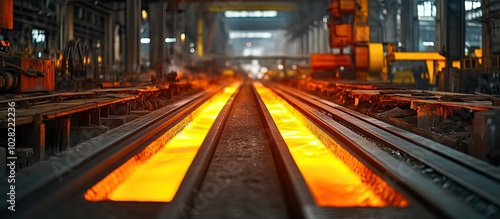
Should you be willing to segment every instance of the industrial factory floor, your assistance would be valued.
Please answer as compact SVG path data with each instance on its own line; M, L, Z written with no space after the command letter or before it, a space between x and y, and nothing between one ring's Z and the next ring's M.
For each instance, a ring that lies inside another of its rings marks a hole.
M202 186L199 193L206 197L199 197L199 202L200 209L196 209L196 204L192 214L194 219L223 218L288 218L284 199L279 180L265 132L258 110L253 92L251 88L251 83L247 82L241 89L235 100L229 119L226 125Z

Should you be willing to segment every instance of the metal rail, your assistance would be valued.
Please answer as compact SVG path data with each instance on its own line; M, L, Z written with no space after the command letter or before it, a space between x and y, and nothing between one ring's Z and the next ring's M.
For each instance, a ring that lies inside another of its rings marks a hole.
M357 118L376 127L399 137L419 146L449 159L463 166L480 173L487 177L500 182L500 169L481 160L475 158L463 153L441 144L413 133L366 115L320 98L301 91L287 89L282 86L278 86L282 90L297 97L305 97L304 100L316 105L322 109L333 109L338 110ZM338 117L339 120L345 117ZM313 101L307 101L309 100L315 100Z
M311 214L311 209L314 209L316 205L313 197L289 150L274 121L271 115L254 86L253 89L258 106L261 119L266 131L266 134L269 140L276 167L281 180L282 188L288 202L289 214L291 217L298 218L313 218L313 214Z
M438 151L444 147L434 144L430 144L430 140L424 140L417 138L410 141L408 136L415 137L406 133L401 136L401 130L394 131L388 124L384 124L384 128L377 127L375 121L368 122L363 118L354 116L339 110L340 106L333 107L308 95L297 91L279 87L275 92L305 114L311 117L314 121L339 138L351 143L350 147L355 151L372 162L376 166L383 169L400 183L404 185L411 191L432 206L444 216L458 218L485 217L474 210L459 197L455 197L427 178L421 173L415 170L403 161L396 159L359 135L350 130L354 128L370 138L389 146L428 166L494 205L500 207L500 185L494 172L488 175L488 171L479 171L471 165L477 165L491 169L487 165L466 156L462 156L452 159L454 152L446 156L442 155L443 151ZM414 141L422 141L428 147L422 147L414 143ZM345 127L337 122L349 124L349 128ZM401 166L405 171L402 175ZM393 130L392 132L386 130Z
M125 125L112 130L105 135L100 136L78 145L69 150L26 170L18 173L18 181L16 185L16 206L31 206L21 212L16 212L15 218L35 218L48 207L64 202L68 197L82 191L82 188L87 188L127 159L148 145L147 143L152 141L161 135L164 131L169 129L215 94L220 91L220 88L212 88L206 92L200 93L156 111ZM5 202L1 203L2 215L9 215ZM1 193L7 193L6 188L2 186Z
M165 206L158 218L169 218L173 219L178 218L185 218L190 214L189 210L193 203L194 197L198 194L194 191L199 191L199 188L205 176L216 148L225 125L228 119L236 97L242 85L240 85L237 90L232 96L221 111L210 129L184 178L173 200Z

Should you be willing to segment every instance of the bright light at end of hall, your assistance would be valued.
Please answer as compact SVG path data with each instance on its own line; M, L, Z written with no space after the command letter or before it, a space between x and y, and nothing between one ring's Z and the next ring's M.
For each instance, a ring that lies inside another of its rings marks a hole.
M149 44L150 42L150 38L141 38L140 41L140 43L145 44Z
M143 10L141 11L142 19L146 20L144 19L147 19L148 15L147 11L145 10Z
M248 17L253 18L272 17L276 17L278 13L276 10L266 10L264 11L225 11L224 15L228 18L246 18Z

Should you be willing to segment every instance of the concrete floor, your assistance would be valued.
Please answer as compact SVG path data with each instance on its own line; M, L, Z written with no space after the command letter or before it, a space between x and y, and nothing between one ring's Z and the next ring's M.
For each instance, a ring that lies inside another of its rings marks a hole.
M246 82L235 99L234 105L207 173L200 191L208 197L200 201L199 205L195 203L192 219L214 218L288 218L286 206L279 180L262 122L261 122L253 92L251 88L251 82Z

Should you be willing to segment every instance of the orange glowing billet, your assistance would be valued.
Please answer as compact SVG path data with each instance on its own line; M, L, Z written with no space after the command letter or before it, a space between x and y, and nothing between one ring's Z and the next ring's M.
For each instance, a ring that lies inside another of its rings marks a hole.
M225 88L224 91L212 98L175 126L153 142L143 150L116 169L96 184L86 191L84 195L85 200L94 202L101 201L126 201L149 202L170 202L176 193L209 130L222 109L233 94L237 89L240 84L236 84Z
M325 207L386 207L390 206L405 207L410 203L400 194L343 148L285 101L275 94L268 88L259 83L253 83L256 89L271 115L290 152L318 206Z

